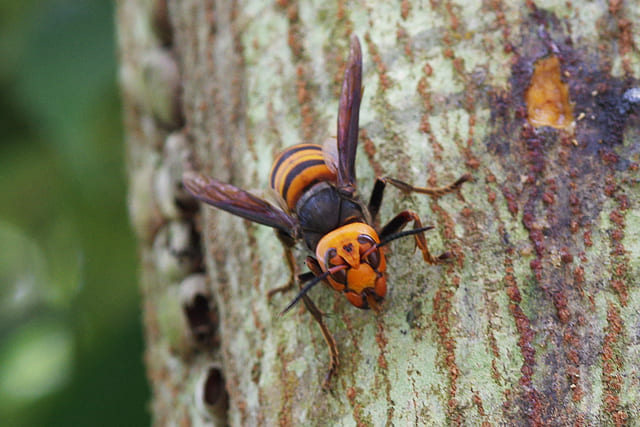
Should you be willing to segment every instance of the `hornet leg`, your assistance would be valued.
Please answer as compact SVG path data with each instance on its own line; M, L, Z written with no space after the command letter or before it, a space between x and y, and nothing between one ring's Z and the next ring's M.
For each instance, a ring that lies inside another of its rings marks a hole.
M337 371L339 363L339 354L336 342L332 335L323 318L324 314L307 295L303 295L303 301L305 306L320 328L323 336L328 346L330 359L328 371L323 382L322 388L326 390L330 388L330 381ZM312 257L306 257L306 263L311 271L299 276L301 283L311 279L322 274L321 268L316 259Z
M379 178L377 179L369 201L369 210L375 221L382 202L384 189L387 183L392 185L404 192L409 193L413 192L421 194L425 194L431 197L439 197L443 195L457 191L462 185L464 183L472 180L472 176L469 174L465 174L454 182L444 187L417 187L394 178L386 177Z
M302 298L307 309L317 323L328 346L330 358L329 369L323 382L322 389L329 389L331 380L337 371L339 363L339 355L336 342L323 319L323 314L311 299L306 294Z
M339 363L339 355L336 342L323 319L324 315L306 293L301 297L306 308L318 325L329 349L330 362L328 371L323 382L322 389L329 389L332 377L336 374ZM300 287L307 282L322 274L321 268L317 261L312 257L307 257L306 263L311 271L299 275L298 280ZM286 252L289 266L295 268L295 263L290 248L286 246L285 251ZM290 283L269 292L269 296L281 291L287 290L294 286ZM292 279L295 272L292 270Z
M380 239L384 240L395 233L399 232L407 224L412 221L414 222L414 229L424 228L417 214L411 211L406 210L398 214L383 227L379 234ZM417 245L423 253L423 257L426 262L432 264L440 264L451 259L454 256L449 252L445 252L437 257L434 257L430 252L423 232L414 234Z
M292 246L290 239L289 240L284 236L277 232L277 234L283 246L285 258L290 273L288 282L283 285L268 291L267 296L269 301L276 294L281 292L285 292L293 288L296 282L296 274L297 270L295 258L292 251Z

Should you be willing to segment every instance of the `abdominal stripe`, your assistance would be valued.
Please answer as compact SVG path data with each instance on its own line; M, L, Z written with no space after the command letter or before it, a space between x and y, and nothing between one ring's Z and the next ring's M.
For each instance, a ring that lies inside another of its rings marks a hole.
M299 177L300 174L303 174L306 169L311 167L325 164L324 159L311 159L299 163L293 168L291 170L286 177L281 193L284 199L288 201L288 192L289 188L295 179Z
M270 179L270 183L272 188L276 189L276 177L282 164L294 154L304 150L321 151L321 149L319 146L312 144L300 144L291 147L281 154L272 168L272 173Z

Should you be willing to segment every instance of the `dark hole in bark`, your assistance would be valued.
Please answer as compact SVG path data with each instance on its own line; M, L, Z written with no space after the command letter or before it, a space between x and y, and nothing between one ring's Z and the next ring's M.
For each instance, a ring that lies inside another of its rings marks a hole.
M211 312L208 298L201 294L196 294L190 304L186 304L184 308L188 323L195 339L198 343L205 344L211 341L216 327L214 314Z
M216 367L210 367L205 381L203 397L206 404L211 406L215 405L225 398L226 393L225 386L225 380L221 370Z

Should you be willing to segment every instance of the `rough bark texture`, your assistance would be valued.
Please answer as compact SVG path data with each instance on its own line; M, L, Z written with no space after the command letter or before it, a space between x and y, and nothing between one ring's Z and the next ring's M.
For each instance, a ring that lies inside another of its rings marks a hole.
M118 19L129 158L132 221L140 237L149 377L154 387L153 410L157 424L213 422L246 425L632 425L640 418L640 187L639 183L640 115L623 94L639 84L640 3L634 2L528 2L515 6L509 2L421 2L231 1L169 0L168 7L162 1L120 0ZM325 312L341 352L341 365L331 393L320 389L329 358L320 331L304 310L277 316L293 295L279 295L268 302L266 291L287 281L288 271L273 231L205 207L198 214L178 186L181 170L188 161L204 172L247 189L266 189L271 160L280 149L301 141L321 142L334 134L339 88L351 33L359 35L363 44L365 92L361 110L361 139L357 163L360 192L368 195L376 175L389 175L418 185L447 183L468 171L476 178L459 193L434 200L388 190L381 214L383 221L406 207L419 212L425 223L437 226L427 237L434 251L453 250L457 261L441 267L425 265L409 240L395 242L389 250L389 294L381 315L357 310L327 288L316 288L310 295ZM567 84L573 124L562 129L532 126L525 99L539 58L557 56L562 83ZM228 399L220 389L224 377Z

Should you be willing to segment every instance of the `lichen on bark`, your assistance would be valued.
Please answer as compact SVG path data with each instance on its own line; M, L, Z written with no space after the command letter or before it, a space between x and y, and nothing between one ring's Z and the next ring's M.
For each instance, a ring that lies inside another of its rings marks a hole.
M266 189L272 158L282 148L302 141L319 142L335 135L337 100L351 33L359 35L363 45L365 91L361 109L361 138L357 161L359 190L367 196L378 173L421 185L444 184L469 171L475 179L456 194L434 199L388 190L381 215L383 221L403 209L411 209L436 228L427 237L434 252L452 250L457 260L439 267L425 265L410 240L394 242L389 250L389 294L381 315L356 310L328 289L316 289L310 295L326 313L341 354L340 372L329 394L320 389L329 358L320 331L304 310L277 316L292 295L277 296L268 302L265 292L286 282L288 273L278 241L269 229L205 207L194 217L201 232L204 264L219 315L219 347L174 353L165 351L154 322L147 323L149 345L157 350L149 373L156 390L174 387L176 410L194 422L198 416L185 399L195 381L178 382L167 366L183 366L182 375L192 379L213 359L220 361L229 395L228 422L233 425L379 425L383 424L478 425L621 425L640 416L640 391L636 362L640 356L636 330L640 322L638 220L639 108L624 100L625 91L638 85L640 56L633 30L640 8L631 2L590 5L539 3L371 2L364 3L279 1L209 2L168 0L168 17L174 35L170 51L180 70L182 122L177 130L188 140L191 162L204 172L246 189ZM559 59L562 83L567 85L575 124L564 129L532 126L527 117L526 96L537 60L552 55ZM136 42L131 16L146 2L120 0L122 68L130 71L138 50L148 49L149 43ZM150 144L146 103L125 95L131 144ZM138 227L149 226L148 239L162 216L150 215ZM142 169L131 168L132 181L143 187ZM155 168L143 155L132 155L132 166L138 161ZM163 308L148 297L148 312ZM302 270L304 251L296 252ZM168 396L156 391L156 402Z

